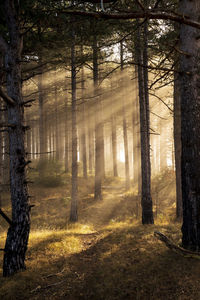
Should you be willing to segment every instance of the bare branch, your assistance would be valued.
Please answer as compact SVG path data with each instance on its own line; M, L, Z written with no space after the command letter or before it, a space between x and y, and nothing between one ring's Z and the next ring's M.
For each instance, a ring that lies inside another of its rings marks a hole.
M173 114L173 111L161 98L155 94L149 92L149 95L153 96L163 103Z
M200 23L193 20L188 16L184 15L178 14L172 11L168 11L152 9L150 10L133 11L121 13L113 13L95 12L68 10L58 10L58 13L63 13L73 15L78 15L88 17L92 17L106 19L114 19L118 20L121 19L125 20L132 19L146 18L150 19L171 20L176 22L194 27L200 29Z
M9 105L14 106L16 104L14 100L10 97L3 91L2 87L0 87L0 98L1 96L3 100Z
M29 99L31 100L23 101L21 104L21 105L27 107L27 105L37 100L35 99Z
M10 226L13 224L9 217L0 209L0 214L6 221Z
M151 111L149 112L154 115L163 120L167 120L167 118L162 117L155 113Z

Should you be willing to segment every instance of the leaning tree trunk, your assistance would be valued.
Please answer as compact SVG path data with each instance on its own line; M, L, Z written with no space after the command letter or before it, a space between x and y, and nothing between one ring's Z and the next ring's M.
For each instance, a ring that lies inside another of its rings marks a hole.
M70 221L71 222L77 222L78 220L78 181L77 183L78 177L78 173L77 152L77 116L76 95L76 67L75 62L76 64L75 51L75 31L73 23L72 25L72 30L71 35L72 33L71 46L71 76L72 98L72 181L71 200ZM74 22L74 18L72 16L72 23Z
M143 62L142 57L141 44L141 40L140 27L137 30L137 35L135 41L135 49L136 59L138 66L138 81L139 91L140 113L140 127L141 149L141 160L142 182L142 197L141 201L142 207L142 224L154 224L152 205L151 190L151 183L150 160L150 152L149 129L149 116L148 118L149 111L148 100L145 96L146 92L146 84L145 80L147 80L142 69L146 69L141 67ZM144 32L144 47L147 47L146 36L145 29ZM144 49L145 52L148 49ZM147 68L147 62L145 67ZM147 25L145 21L146 27Z
M182 240L183 247L195 251L200 251L200 174L200 122L199 118L200 114L200 71L199 67L200 63L200 49L199 30L183 24L180 24L180 48L181 52L180 59L180 86L181 108L181 143L182 141L181 164L182 190L183 211ZM199 0L190 1L188 0L182 0L180 3L180 12L182 15L186 15L193 20L198 22L200 14L200 4Z
M29 214L30 210L25 168L27 163L25 159L26 155L24 144L25 131L24 120L24 112L22 96L21 75L21 68L20 64L21 60L22 44L22 37L18 25L19 21L15 10L14 1L5 1L6 20L9 32L10 39L9 44L4 44L6 51L4 52L5 62L7 93L10 98L15 102L8 104L8 107L9 139L10 169L10 187L12 207L12 222L9 227L7 235L3 265L3 275L7 276L11 275L20 270L25 269L25 256L27 248L30 228L30 218Z

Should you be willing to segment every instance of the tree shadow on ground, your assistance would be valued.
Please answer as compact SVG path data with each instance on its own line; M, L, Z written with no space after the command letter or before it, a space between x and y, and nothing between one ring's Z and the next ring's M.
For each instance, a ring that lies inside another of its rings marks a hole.
M72 300L81 299L105 299L153 299L200 299L200 292L198 288L200 281L199 277L200 273L200 261L182 257L177 254L170 251L153 237L153 231L160 228L153 226L148 227L140 226L134 226L116 230L99 239L87 249L68 257L64 264L62 256L57 260L55 264L62 262L63 266L68 266L67 271L63 272L61 276L54 276L52 283L60 282L59 286L53 285L48 287L48 280L45 282L46 288L39 290L34 294L30 295L30 299L68 299Z

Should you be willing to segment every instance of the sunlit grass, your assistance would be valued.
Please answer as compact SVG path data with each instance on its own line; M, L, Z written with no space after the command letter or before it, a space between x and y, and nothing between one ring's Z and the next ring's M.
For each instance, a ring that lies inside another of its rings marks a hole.
M197 286L199 285L200 269L199 261L192 261L179 256L169 250L154 237L154 230L161 231L172 239L176 244L180 244L181 238L180 223L174 223L175 208L172 200L173 190L169 194L167 189L172 189L173 176L162 175L167 179L158 194L159 205L155 219L155 225L141 225L141 215L136 218L135 209L135 202L138 198L136 189L126 192L120 189L120 193L114 187L105 193L103 201L94 201L90 188L85 188L79 210L79 223L70 225L66 216L69 211L69 202L64 204L62 199L66 197L61 190L38 190L38 197L36 203L39 207L38 213L34 212L33 217L26 262L27 270L9 278L0 278L0 299L92 299L192 299L198 299ZM7 232L3 231L0 234L0 242L3 249ZM156 182L153 182L152 189L156 188ZM3 258L3 253L1 252L1 263ZM37 219L39 212L41 219ZM117 182L122 184L121 179ZM187 282L188 277L192 278Z

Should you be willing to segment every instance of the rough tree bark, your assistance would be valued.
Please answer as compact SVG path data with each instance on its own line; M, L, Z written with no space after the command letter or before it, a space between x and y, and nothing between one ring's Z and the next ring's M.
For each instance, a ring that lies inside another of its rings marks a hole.
M174 96L173 94L174 100L174 149L175 155L176 185L176 216L179 220L182 216L182 198L181 177L181 118L180 97L179 77L177 73L176 72L174 75Z
M140 127L141 149L141 160L142 182L142 197L141 201L142 207L142 224L154 224L152 205L151 188L150 153L149 127L149 116L148 118L149 111L148 98L145 97L146 93L146 84L145 80L148 80L144 76L143 68L141 67L143 63L144 55L143 53L143 60L142 58L141 37L141 33L140 28L138 28L135 40L135 49L136 61L138 64L138 81L139 93L140 115ZM147 41L146 40L147 37L145 33L144 38L144 48L147 47ZM147 48L145 49L142 51L147 51ZM148 62L148 58L146 62Z
M3 265L3 276L8 276L26 268L25 263L25 256L27 248L30 228L30 210L25 168L27 164L26 159L26 153L24 145L25 130L24 123L24 112L22 96L21 75L21 56L23 45L23 41L20 32L18 16L15 8L15 4L13 0L5 1L6 21L9 34L9 43L6 43L1 37L0 42L0 48L4 56L5 69L6 73L6 84L8 97L13 100L13 104L7 102L8 110L8 122L12 125L9 129L9 142L10 164L10 187L12 207L12 223L9 228L7 235Z
M183 247L195 251L200 251L200 175L200 109L200 57L200 34L199 30L181 23L180 28L180 49L182 53L180 56L180 69L181 73L180 84L181 110L181 140L182 144L181 161L182 191L183 210L182 241ZM199 0L190 1L188 0L182 0L180 3L180 14L187 15L195 21L199 21L200 11L200 4Z

